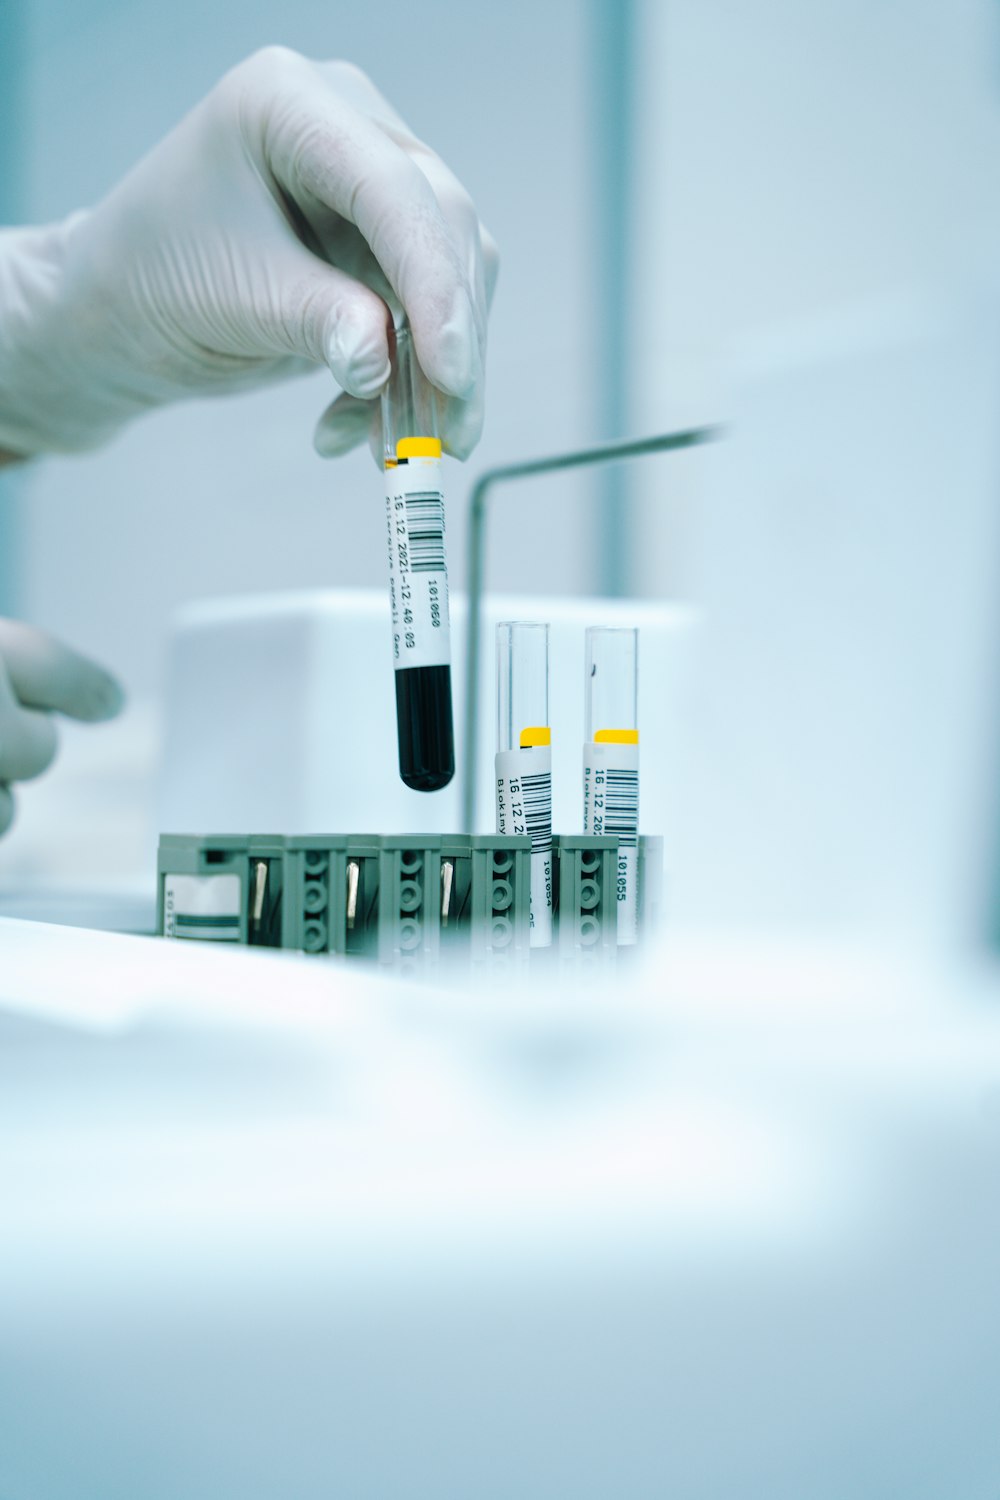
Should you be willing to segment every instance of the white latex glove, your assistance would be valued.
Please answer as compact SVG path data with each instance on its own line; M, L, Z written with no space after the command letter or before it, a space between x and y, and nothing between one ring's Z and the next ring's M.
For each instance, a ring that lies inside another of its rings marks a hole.
M34 778L50 766L57 748L56 712L84 721L95 722L113 717L122 706L123 694L119 684L103 669L37 629L19 622L0 618L0 834L6 831L13 819L15 805L10 783Z
M268 48L236 67L98 206L51 227L0 231L0 448L19 455L93 448L135 415L163 403L199 394L226 393L327 364L344 393L322 416L314 440L323 455L344 452L368 435L378 444L377 394L388 376L387 306L407 312L420 364L445 396L442 437L449 452L467 457L481 432L487 310L496 273L496 253L468 195L439 158L412 134L362 72L345 62L315 63L283 48Z

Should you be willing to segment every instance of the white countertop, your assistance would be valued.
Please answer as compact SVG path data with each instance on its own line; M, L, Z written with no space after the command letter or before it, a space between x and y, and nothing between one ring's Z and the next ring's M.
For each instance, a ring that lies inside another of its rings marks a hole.
M994 1398L1000 1379L1000 1306L994 1284L1000 1237L1000 1024L993 1018L1000 985L989 972L926 969L814 945L674 942L645 975L613 994L499 993L391 982L333 961L226 950L0 918L0 1494L3 1500L295 1496L692 1496L996 1495L1000 1465Z

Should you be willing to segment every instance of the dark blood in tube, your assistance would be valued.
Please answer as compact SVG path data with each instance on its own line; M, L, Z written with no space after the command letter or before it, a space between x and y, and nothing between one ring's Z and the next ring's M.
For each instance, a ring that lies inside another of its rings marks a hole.
M455 766L450 666L436 665L395 671L399 761L400 775L405 784L415 790L425 792L440 790L452 780Z

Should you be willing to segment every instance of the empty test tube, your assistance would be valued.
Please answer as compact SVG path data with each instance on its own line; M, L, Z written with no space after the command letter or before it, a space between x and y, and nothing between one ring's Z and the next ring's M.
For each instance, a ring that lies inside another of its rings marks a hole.
M626 628L592 627L585 632L585 690L587 731L583 757L584 833L618 839L617 882L617 923L619 944L626 945L637 942L638 907L637 876L638 854L638 769L637 680L638 630Z
M548 722L548 624L507 621L497 626L497 680L498 722L495 776L498 834L527 835L531 841L530 926L529 944L534 948L552 945L552 821L551 732Z
M388 541L400 777L411 789L431 792L447 785L455 772L450 663L451 657L438 408L438 393L420 370L408 325L395 328L391 376L381 396L386 482Z

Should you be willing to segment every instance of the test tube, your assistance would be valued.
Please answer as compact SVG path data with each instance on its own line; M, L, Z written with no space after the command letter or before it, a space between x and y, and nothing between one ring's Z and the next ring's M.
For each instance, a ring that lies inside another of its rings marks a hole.
M637 695L638 630L629 628L589 627L585 639L585 688L587 732L583 757L584 834L613 837L618 840L617 877L617 928L619 945L636 944L638 933L638 750Z
M531 839L530 920L529 946L544 947L552 944L552 825L551 732L548 722L548 624L504 621L497 626L497 749L495 767L497 830L500 834L525 835Z
M382 412L399 763L401 780L412 789L429 793L447 785L454 773L450 637L438 407L439 396L418 365L407 323L395 328L391 375L382 395Z

